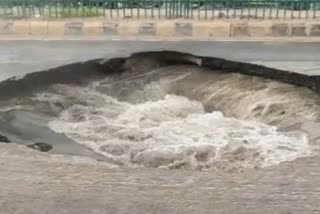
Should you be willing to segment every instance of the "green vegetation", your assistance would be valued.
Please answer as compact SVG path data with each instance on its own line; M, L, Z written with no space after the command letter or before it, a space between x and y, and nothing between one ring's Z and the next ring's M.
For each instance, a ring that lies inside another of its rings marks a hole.
M102 9L95 7L69 7L67 8L50 8L48 9L49 17L59 17L63 18L82 17L94 17L103 16L104 14Z
M183 13L185 17L194 18L192 13L205 11L205 19L210 19L210 14L213 15L217 10L224 14L225 12L227 17L233 17L240 14L240 16L250 13L248 17L254 13L253 17L257 18L258 10L263 10L263 19L267 18L270 19L274 15L276 19L289 14L288 10L290 10L293 17L295 11L299 11L299 19L302 11L306 13L308 17L318 18L320 6L320 0L0 0L0 18L52 18L93 17L101 17L108 13L111 18L116 17L120 17L119 14L124 14L126 10L133 14L134 10L138 17L143 13L145 18L148 10L152 17L159 16L163 16L170 19L172 18L172 14L176 14L174 18L179 18ZM280 10L285 11L283 15ZM265 11L269 9L268 13Z

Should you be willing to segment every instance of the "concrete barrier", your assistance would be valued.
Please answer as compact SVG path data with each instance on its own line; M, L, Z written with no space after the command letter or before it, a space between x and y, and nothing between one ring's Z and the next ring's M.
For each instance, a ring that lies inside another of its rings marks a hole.
M102 20L94 21L30 21L26 20L8 21L0 21L0 36L30 36L59 37L64 36L109 37L133 37L137 36L163 38L172 38L177 37L205 39L216 38L239 37L320 37L320 21L309 21L305 22L301 21L272 21L268 20L264 21L220 21L195 21L181 20L151 21L145 20L125 21L127 20L111 21Z

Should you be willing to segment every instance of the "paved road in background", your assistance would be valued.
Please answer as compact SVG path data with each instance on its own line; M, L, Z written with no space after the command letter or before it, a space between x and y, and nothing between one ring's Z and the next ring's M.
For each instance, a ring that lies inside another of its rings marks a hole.
M52 41L8 41L0 40L0 81L16 75L21 75L35 71L39 71L69 63L99 58L108 58L123 55L127 55L134 52L158 50L172 50L192 53L200 55L226 58L227 59L245 62L252 62L282 69L314 75L320 74L320 43L297 43L269 42L265 43L261 42L229 42L187 41L173 42L151 41Z

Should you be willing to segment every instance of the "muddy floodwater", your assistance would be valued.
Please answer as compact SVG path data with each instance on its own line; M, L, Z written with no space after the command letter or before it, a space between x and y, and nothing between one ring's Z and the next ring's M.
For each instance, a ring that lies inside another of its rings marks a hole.
M242 72L244 68L226 71L223 66L215 64L215 68L203 65L204 58L178 53L155 53L149 54L137 54L130 57L107 60L102 59L58 68L55 75L39 73L3 82L0 86L9 93L0 93L0 134L13 142L0 145L0 163L1 191L6 192L11 201L0 197L0 204L5 213L11 213L13 207L25 207L32 213L50 213L53 209L58 213L319 213L320 189L319 169L320 99L315 82L308 77L287 81L281 71L277 71L280 79L275 76L264 78L267 69L256 71L257 75L247 75L254 67ZM35 142L44 142L52 146L49 152L40 152L25 146ZM32 202L42 200L36 207ZM21 192L29 197L21 199ZM8 91L14 87L22 89ZM48 200L42 199L44 192Z

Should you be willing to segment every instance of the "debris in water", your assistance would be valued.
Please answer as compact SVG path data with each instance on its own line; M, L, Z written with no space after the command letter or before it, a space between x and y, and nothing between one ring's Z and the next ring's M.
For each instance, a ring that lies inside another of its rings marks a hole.
M53 148L50 144L45 143L41 142L39 142L29 145L27 145L27 147L37 150L41 151L42 152L47 152Z

